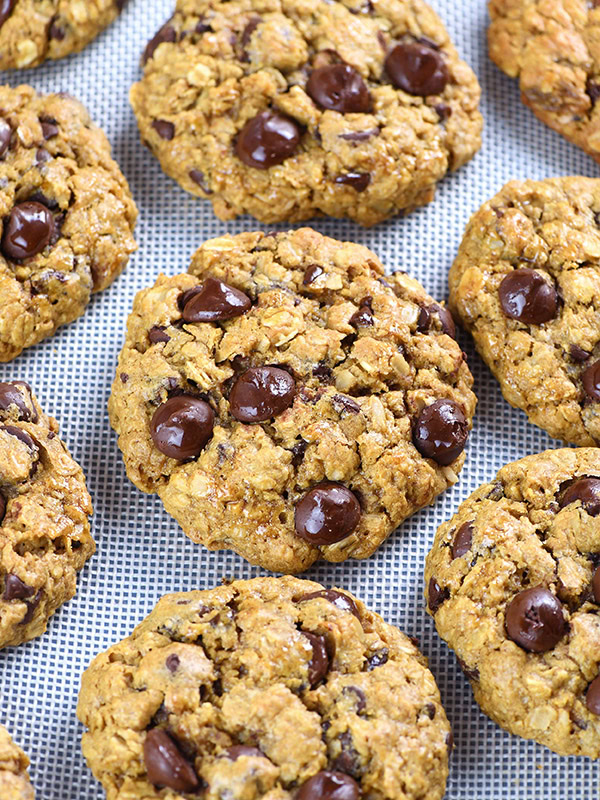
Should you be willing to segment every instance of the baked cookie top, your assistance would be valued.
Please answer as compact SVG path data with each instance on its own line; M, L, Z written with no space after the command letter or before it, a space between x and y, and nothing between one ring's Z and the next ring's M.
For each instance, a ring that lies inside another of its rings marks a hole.
M426 562L425 577L429 613L433 615L438 632L456 653L481 708L501 726L522 737L533 739L559 753L599 758L600 749L600 519L600 452L597 448L558 449L533 455L502 467L493 481L477 489L460 507L452 519L440 526Z
M74 461L59 438L57 422L44 414L28 385L22 381L0 382L0 647L17 645L41 635L46 629L49 618L61 604L72 598L76 590L76 574L95 551L88 518L93 511L81 468Z
M436 800L444 795L451 733L435 682L418 650L407 637L346 592L290 577L264 577L207 590L167 595L129 637L98 656L83 675L77 714L88 730L82 737L83 752L95 776L101 781L110 800L138 797L194 798L200 790L207 800L218 800L225 791L234 800L277 800L321 798L325 800L358 800L361 796L394 800Z
M157 492L189 537L212 549L231 548L248 560L275 571L300 572L321 557L331 561L368 557L404 519L456 481L477 399L471 391L472 377L454 335L454 324L448 311L434 302L417 282L402 272L385 278L382 263L364 246L333 240L307 228L283 234L246 233L207 241L196 251L187 275L160 276L154 286L137 293L109 402L109 411L129 477L142 491Z
M27 771L29 760L25 753L14 743L6 729L0 724L0 800L34 800L34 792Z
M478 350L498 380L507 402L524 410L530 420L556 438L581 445L600 444L600 180L574 177L538 181L512 181L475 213L470 221L449 276L451 309L473 336Z
M48 59L57 59L81 50L99 34L121 11L127 0L47 0L3 0L0 6L0 69L27 68L36 66Z
M490 58L508 75L519 79L522 99L542 121L590 154L595 160L600 160L600 107L596 104L600 96L600 5L594 0L489 0L488 5L492 21L488 33Z
M86 110L76 99L64 94L38 95L30 86L0 87L0 218L2 222L0 251L0 361L10 361L26 348L53 334L56 328L81 316L93 293L106 288L123 269L136 246L133 235L137 212L125 178L114 160L106 136L91 120Z
M421 0L231 0L178 0L173 16L147 45L143 58L144 78L132 87L131 100L144 141L158 158L164 170L188 191L211 200L216 216L227 220L247 212L263 222L304 220L317 215L347 216L367 226L432 200L438 180L470 159L480 146L479 84L470 68L459 58L439 17Z

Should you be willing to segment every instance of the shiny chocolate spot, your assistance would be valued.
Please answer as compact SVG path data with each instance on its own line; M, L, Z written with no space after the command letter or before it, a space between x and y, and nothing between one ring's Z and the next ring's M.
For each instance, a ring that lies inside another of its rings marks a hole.
M427 333L431 328L433 321L433 317L437 316L442 333L447 335L454 339L456 338L456 330L454 320L451 313L447 308L436 303L426 306L422 306L417 323L417 330L422 333Z
M259 169L266 169L281 163L292 155L300 142L301 133L298 124L292 119L278 112L264 111L248 121L238 136L235 148L236 153L240 160L248 166Z
M335 177L335 183L340 184L349 185L359 193L365 191L371 181L371 175L367 173L350 172L348 173L342 174Z
M32 257L43 251L48 244L54 231L54 223L52 215L48 209L40 203L31 201L26 201L13 207L8 218L4 220L4 228L0 248L7 259L20 260Z
M165 120L154 120L151 125L151 126L163 140L173 140L175 133L175 127L173 123Z
M0 157L4 156L8 149L12 135L12 128L6 120L0 117Z
M42 134L45 140L51 139L59 134L59 128L56 119L47 116L43 116L39 118L42 131Z
M388 662L389 656L389 650L386 648L382 648L374 653L374 654L367 659L367 667L368 671L372 671L378 667L383 665Z
M352 614L356 617L360 619L360 615L357 605L351 597L341 592L329 589L309 593L299 597L296 602L304 602L316 598L322 598L328 601L341 611L347 612Z
M350 535L358 525L361 514L361 510L359 502L355 495L346 487L339 483L326 481L317 485L307 492L296 505L295 516L295 529L298 536L313 545L328 545L338 542Z
M208 277L197 292L186 303L183 310L183 318L187 323L214 322L226 320L242 315L251 308L251 299L241 291L214 277Z
M35 589L24 582L14 574L8 573L5 579L5 590L3 596L4 600L9 601L17 599L20 600L24 600L34 595Z
M449 598L450 594L449 589L446 587L442 588L438 583L434 577L431 577L429 582L427 596L428 602L428 606L432 614L435 615L443 603Z
M164 327L160 326L154 326L149 330L148 335L149 341L154 344L159 343L164 343L169 342L171 338L166 332Z
M472 542L473 529L473 522L467 521L459 527L455 534L451 549L452 553L452 558L455 559L464 555L470 550Z
M0 0L0 27L5 23L12 13L17 0Z
M520 592L513 598L507 607L505 615L505 625L508 637L529 652L545 652L552 649L564 635L567 628L562 605L555 595L541 585Z
M590 516L597 516L600 512L600 478L590 477L581 477L572 482L559 496L558 502L561 509L568 505L575 502L580 501L581 505Z
M593 401L600 401L600 360L590 365L582 374L582 379L583 387L588 397Z
M176 31L168 21L166 24L162 26L150 41L146 45L142 58L142 63L145 65L147 61L151 58L159 45L166 42L172 43L176 41Z
M292 405L296 390L295 381L287 371L273 366L250 368L238 378L230 393L229 400L231 414L238 420L245 423L263 422L281 414Z
M335 394L331 399L332 406L338 414L346 413L355 414L360 413L360 407L358 403L350 397L342 394Z
M23 617L19 623L19 625L25 625L29 623L33 619L35 611L39 605L43 595L43 591L44 590L40 589L31 600L24 600L27 607L26 611Z
M9 410L12 406L18 410L18 419L27 421L31 419L31 413L26 404L21 393L15 384L7 382L0 382L0 412Z
M15 437L25 444L30 450L37 451L37 446L33 438L25 431L18 427L10 425L5 425L0 427L0 429Z
M600 715L600 676L597 676L590 684L586 693L586 707L593 715Z
M365 141L375 136L379 136L381 132L380 127L370 129L361 131L351 131L339 134L339 138L347 141L358 142Z
M469 426L463 411L457 403L448 399L440 399L423 409L419 416L413 431L413 442L421 454L444 466L451 464L463 452L469 433Z
M301 785L294 800L359 800L360 794L360 787L353 778L341 772L330 770L325 770L318 773Z
M587 351L575 344L571 344L569 350L571 359L577 363L581 363L585 361L590 357L591 353Z
M214 423L214 412L208 404L199 398L188 395L178 395L171 398L157 408L150 423L150 434L158 450L168 457L180 460L191 458L198 456L212 435Z
M374 326L374 320L372 308L372 299L370 296L363 298L358 309L350 318L348 323L354 328Z
M534 324L539 325L552 319L556 316L558 308L558 294L554 285L546 280L540 273L528 268L519 268L508 274L502 281L498 290L500 304L505 315L526 324Z
M224 755L231 760L234 761L241 757L254 757L265 758L264 754L260 749L244 745L234 745L226 748Z
M189 171L189 175L190 179L196 183L205 194L211 194L213 193L208 184L206 180L206 176L201 170L194 168Z
M438 51L423 43L406 41L398 44L389 52L385 60L385 69L392 83L398 88L412 95L421 96L437 95L443 92L449 80L449 72L443 56Z
M148 732L144 741L143 749L144 759L148 780L158 788L168 788L178 792L191 792L198 787L199 782L193 766L185 759L174 740L162 729L155 728Z
M371 98L367 87L360 73L350 65L343 63L337 63L323 66L313 70L310 74L306 87L306 91L319 108L333 110L342 113L368 113L371 109Z
M303 285L309 285L314 282L314 280L324 272L323 268L315 264L313 264L306 268L303 278Z
M314 688L326 675L329 669L330 661L327 650L325 636L305 631L301 631L303 635L307 638L312 648L312 655L308 665L308 676L311 688Z

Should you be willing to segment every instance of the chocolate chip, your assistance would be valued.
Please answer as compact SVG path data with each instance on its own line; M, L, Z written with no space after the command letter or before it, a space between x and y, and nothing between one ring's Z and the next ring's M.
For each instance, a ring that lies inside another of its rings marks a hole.
M462 410L456 402L448 399L440 399L423 409L414 428L413 439L416 448L423 455L445 466L451 464L463 451L466 443L469 431L468 423Z
M586 92L590 98L592 107L594 107L597 101L600 97L600 84L594 81L589 77L586 82Z
M325 636L302 630L302 634L307 638L311 645L312 649L312 655L308 665L308 677L311 688L314 688L326 675L329 669L330 660L327 650Z
M6 575L5 582L5 590L3 595L3 599L9 601L17 599L19 600L23 600L30 597L35 594L35 589L27 585L16 575L10 573Z
M152 122L151 126L163 140L172 140L175 134L175 127L173 123L165 120L161 120L157 119Z
M176 30L171 26L170 21L161 27L151 40L146 45L142 58L142 64L145 65L146 63L153 55L158 46L162 43L168 42L172 43L176 41Z
M122 372L120 374L120 380L121 380L123 384L127 383L130 377L128 373Z
M588 397L593 401L600 401L600 360L590 365L582 374L582 379L583 387Z
M371 109L371 98L367 87L360 73L350 65L343 63L338 63L320 67L311 71L306 87L306 91L319 108L333 110L342 113L368 113Z
M559 492L558 502L561 509L574 502L580 501L581 505L590 516L597 516L600 512L600 478L590 477L581 477L570 483L562 493Z
M332 370L328 365L323 362L319 362L313 369L312 372L313 376L326 383L332 383L333 374Z
M148 337L151 343L161 343L170 341L171 337L165 332L165 328L161 326L153 326L148 333Z
M374 653L374 654L367 659L368 671L371 671L387 663L389 656L389 650L386 648L382 648Z
M526 324L534 324L539 325L552 319L556 316L558 307L558 296L555 286L542 277L540 273L528 268L519 268L508 274L502 281L498 290L500 304L505 315Z
M427 333L431 327L433 314L437 316L439 320L440 327L443 333L454 339L456 338L456 330L453 318L449 310L445 307L441 306L436 303L426 306L422 306L417 323L417 330L422 333Z
M349 185L359 193L365 191L371 181L371 175L367 173L350 172L335 177L335 183Z
M177 792L190 792L197 788L199 784L197 776L193 767L183 756L174 740L162 729L155 728L147 733L143 747L144 759L148 780L158 788L170 788Z
M296 390L295 381L287 371L273 366L250 368L238 378L231 391L229 397L230 410L232 415L241 422L250 423L263 422L281 414L292 405Z
M442 589L434 577L431 577L428 586L427 599L428 597L428 606L432 614L435 615L443 603L449 598L450 594L449 589L446 587Z
M350 613L360 619L359 609L353 599L344 593L331 589L327 589L309 593L301 596L295 602L304 602L316 598L323 598L330 602L337 608L342 611Z
M587 351L575 344L570 344L570 356L572 360L578 363L584 362L590 357L591 353Z
M592 580L592 589L594 598L596 603L600 604L600 565L594 569Z
M14 383L4 382L0 382L0 412L9 410L12 406L18 409L18 419L27 421L31 419L31 413L26 404L21 393Z
M205 174L200 170L195 168L190 170L188 174L192 181L194 181L202 190L206 194L212 194L212 191L208 185L206 181Z
M440 119L440 121L444 122L451 117L452 113L452 108L445 104L441 103L435 105L434 108Z
M63 41L65 37L65 32L64 28L57 23L54 19L49 26L48 35L51 40Z
M476 667L471 668L461 659L457 657L458 662L461 669L467 678L472 681L479 681L480 677L480 673L478 668Z
M27 607L26 613L25 614L19 623L21 625L25 625L29 623L33 618L35 612L42 598L43 592L41 588L31 600L24 600Z
M214 322L230 319L246 313L251 307L251 299L241 291L216 278L208 277L197 292L186 301L183 310L183 318L187 323Z
M564 618L562 605L555 595L541 585L520 592L513 598L507 607L505 615L506 632L511 639L526 650L533 652L545 652L553 648L565 634L567 626Z
M199 398L184 394L172 397L157 408L150 423L150 434L158 450L170 458L182 460L198 456L205 446L212 434L214 423L214 412L208 404Z
M40 122L44 139L47 140L54 137L58 135L59 129L56 119L46 116L40 117Z
M301 131L297 123L292 119L278 112L264 111L248 121L238 136L235 148L236 153L242 162L251 167L259 169L266 169L281 163L292 155L300 142Z
M360 796L360 790L358 784L348 775L336 771L326 770L318 773L301 785L294 800L358 800Z
M329 545L340 541L350 535L358 525L361 514L360 504L353 492L339 483L326 481L317 485L307 492L297 504L295 511L295 529L298 536L314 545Z
M381 131L379 127L374 128L362 131L352 131L345 133L339 134L338 138L349 141L358 142L362 142L379 135Z
M352 398L345 395L337 394L331 398L332 405L339 414L346 412L353 414L360 413L360 407Z
M365 692L361 688L354 686L345 686L342 691L342 695L350 697L354 702L357 715L361 715L366 708L367 704Z
M451 753L454 747L454 738L451 730L446 736L445 742L447 747L448 753L449 754Z
M470 550L472 542L473 529L473 522L467 521L460 526L456 532L451 549L453 559L455 559L462 556Z
M265 758L264 754L260 749L244 745L234 745L229 747L225 750L224 755L231 760L235 761L239 758L244 756Z
M246 49L250 41L252 35L255 30L262 21L262 17L253 17L246 25L242 32L240 39L241 51L240 60L247 63L250 59Z
M12 129L8 122L4 119L0 117L0 157L4 156L4 155L8 149L12 135Z
M314 282L314 280L324 272L323 268L316 264L312 264L305 270L303 278L303 285L309 285Z
M353 740L350 731L345 731L337 737L341 751L340 753L331 764L335 771L341 772L356 778L360 777L360 757L354 746Z
M175 673L178 669L180 665L180 657L176 654L172 653L167 657L166 662L166 667L171 673Z
M590 684L586 693L586 707L593 715L600 715L600 676L597 676Z
M43 251L48 244L54 231L54 222L50 211L38 202L26 201L13 207L8 218L4 222L4 228L0 248L6 258L16 260L30 258Z
M0 526L5 518L7 502L3 495L0 494Z
M3 430L21 441L32 451L37 451L37 445L31 436L25 431L18 427L10 425L0 426L0 430Z
M398 88L412 95L423 96L436 95L442 93L449 80L449 72L443 56L437 50L423 43L406 41L398 44L389 52L385 60L385 69L393 84Z
M362 300L359 308L350 318L348 323L354 328L374 326L374 319L371 304L371 297L367 297Z
M12 13L17 0L0 0L0 27L5 23Z

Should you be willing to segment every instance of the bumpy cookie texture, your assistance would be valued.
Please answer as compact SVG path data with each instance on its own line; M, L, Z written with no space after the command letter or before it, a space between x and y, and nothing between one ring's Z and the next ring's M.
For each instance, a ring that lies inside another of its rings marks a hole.
M444 795L451 734L436 685L423 656L405 635L387 623L348 593L295 578L260 578L208 590L166 595L132 635L96 658L83 676L77 716L88 729L82 739L83 753L110 800L138 797L191 798L201 794L209 800L218 800L225 793L234 800L313 798L352 800L367 797L377 800L436 800Z
M471 684L477 702L490 717L507 730L522 737L533 739L558 753L599 757L600 753L600 489L600 450L593 448L549 450L504 466L492 482L479 488L460 506L454 517L439 528L426 563L425 578L429 612L434 616L437 630L455 652Z
M511 182L472 216L449 276L451 309L474 338L478 350L499 381L506 401L524 410L530 420L556 438L584 446L600 443L600 180L576 177L540 181Z
M0 7L0 69L35 67L47 59L57 59L81 50L90 42L111 22L115 19L125 5L126 0L2 0Z
M74 461L59 438L57 422L44 414L27 384L20 381L0 383L0 647L13 646L37 637L45 631L49 619L59 606L73 597L76 590L76 575L95 550L88 518L92 511L91 502L81 469Z
M123 269L136 246L132 234L137 214L126 180L113 159L105 134L93 124L85 108L75 98L60 94L40 96L29 86L12 87L0 87L0 217L2 224L0 249L0 361L12 360L24 349L53 334L58 327L75 319L83 313L92 293L107 287Z
M600 161L600 19L600 4L595 0L489 0L489 10L492 21L488 34L490 57L509 76L519 79L522 99L542 121Z
M109 403L111 423L118 433L128 475L141 491L156 492L190 538L212 549L231 548L250 561L276 571L299 572L321 557L331 561L368 557L404 519L456 481L475 406L471 375L455 339L452 318L445 308L436 304L416 281L401 272L384 279L383 265L366 247L329 239L309 229L277 234L247 233L208 241L194 254L189 275L160 276L154 286L137 294Z
M29 760L25 753L13 742L7 730L0 724L0 800L34 800L34 791L29 779L27 771Z
M395 214L432 201L437 181L469 160L480 146L481 117L478 110L480 88L472 71L459 57L437 15L420 0L336 0L326 3L316 0L178 0L174 14L144 50L144 79L132 87L131 99L143 139L160 161L164 170L188 191L211 200L216 215L225 220L247 212L263 222L304 220L320 214L350 218L369 226Z

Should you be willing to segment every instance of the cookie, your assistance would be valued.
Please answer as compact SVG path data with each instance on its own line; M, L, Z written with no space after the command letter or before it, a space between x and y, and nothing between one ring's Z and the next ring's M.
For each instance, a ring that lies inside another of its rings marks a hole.
M13 646L41 635L46 629L48 621L60 605L72 598L76 590L76 575L95 551L88 518L93 511L81 468L77 465L58 436L58 423L43 412L27 384L21 381L0 382L0 647Z
M480 90L476 77L458 55L437 15L421 0L238 0L178 0L173 15L148 44L143 55L143 79L132 87L130 97L143 140L159 160L164 171L189 192L211 201L217 217L226 221L246 212L262 222L299 221L320 215L348 217L366 226L432 201L437 184L447 172L465 164L479 148L482 120L478 108Z
M510 77L518 78L523 102L546 124L590 154L595 160L600 161L600 108L597 104L600 94L600 4L593 0L489 0L488 5L492 21L488 33L490 58Z
M435 682L415 644L349 593L297 578L262 577L202 591L166 595L130 636L95 658L83 677L77 712L86 729L81 744L93 774L101 781L110 800L203 795L207 800L217 800L225 794L233 800L290 799L356 800L360 797L384 797L393 800L436 800L444 795L451 733Z
M25 753L14 743L6 729L0 724L0 800L34 800L34 792L27 771L29 760Z
M593 448L551 450L524 458L501 468L493 481L478 488L459 508L453 518L439 527L426 563L425 575L428 610L433 617L439 634L455 652L482 710L507 731L538 742L563 755L582 755L597 759L600 755L600 631L600 450Z
M448 310L434 302L414 279L401 272L385 279L382 264L371 251L357 244L335 241L307 228L283 234L245 233L207 241L196 251L187 275L160 276L153 287L137 293L109 402L110 420L118 435L129 479L144 492L156 492L189 537L211 549L231 548L248 560L271 570L292 573L304 570L320 557L330 561L368 557L406 517L428 503L457 480L476 402L465 357L454 338L454 324Z
M81 50L118 16L125 4L125 0L33 0L4 0L0 6L0 69L26 68L35 67L47 59L57 59Z
M512 181L472 216L449 276L451 310L473 337L479 352L499 382L505 398L512 406L524 410L529 420L559 439L583 446L600 444L600 180L576 177L539 181Z
M75 319L84 312L92 293L105 289L123 269L136 246L133 235L137 211L124 176L111 156L110 146L104 133L92 123L86 110L77 100L65 94L39 95L30 86L4 87L0 88L0 217L2 224L0 253L0 361L10 361L26 348L53 334L58 327Z

